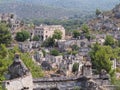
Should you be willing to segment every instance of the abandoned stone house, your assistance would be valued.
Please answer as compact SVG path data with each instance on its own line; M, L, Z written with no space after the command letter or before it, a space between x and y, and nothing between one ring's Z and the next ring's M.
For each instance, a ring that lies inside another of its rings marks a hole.
M90 62L91 61L86 61L82 69L84 70L82 71L83 73L82 72L83 76L89 77L92 77L92 67L91 69L92 65Z
M59 64L62 63L63 57L62 55L57 56L49 55L49 54L45 56L45 60L51 64L52 68L58 68Z
M71 46L76 45L79 47L87 47L91 44L90 43L86 38L82 39L78 39L64 40L59 40L57 41L58 45L58 49L61 51L65 51L70 50Z
M118 32L119 33L114 33L113 36L116 40L120 40L120 33Z
M36 49L40 47L41 43L40 41L32 41L26 40L28 41L20 42L18 43L19 49L23 52L29 52L34 49Z
M46 40L48 37L52 37L52 35L53 35L55 30L60 30L62 33L62 39L65 39L65 30L63 26L59 25L39 25L41 26L36 26L34 30L34 33L32 34L39 36L42 41Z
M16 29L20 28L21 24L21 22L17 17L15 14L5 13L7 14L4 13L0 15L0 21L3 22L7 23L9 25L11 33L13 34L14 33Z
M11 31L15 31L16 29L20 28L20 23L22 23L18 20L10 19L9 22L10 26L11 24L10 28L11 26Z
M105 39L99 38L100 39L96 39L96 43L97 42L101 45L103 45L105 41Z
M115 13L114 17L118 19L120 18L120 4L116 5L116 6L113 10L114 14Z
M7 13L3 13L0 15L0 19L3 23L4 22L8 23L9 17L10 19L11 14Z
M69 50L71 46L75 44L75 41L73 40L59 40L58 43L58 49L61 51L65 51Z
M79 51L80 55L85 56L87 56L90 50L90 48L88 47L83 47L79 49Z
M33 57L36 62L40 64L38 65L41 65L42 66L44 70L48 70L46 69L50 70L49 67L50 65L50 68L58 68L59 64L62 62L63 58L63 56L62 55L58 56L54 56L49 54L46 54L44 58L43 53L41 50L38 50L37 52L36 50ZM46 65L47 65L47 66L46 67Z
M23 42L19 42L19 47L22 52L30 52L32 49L32 43L30 41L27 41Z
M89 41L90 45L92 45L96 43L97 42L101 45L103 45L105 41L106 35L104 34L97 34L96 36L95 34L95 39L91 40L90 39L90 43Z
M84 38L86 39L75 40L75 44L79 47L88 47L89 46L89 42L88 39Z
M31 42L32 44L32 48L39 48L41 46L42 42L38 41L33 41Z
M34 57L34 58L37 62L42 63L42 61L44 61L43 57L44 59L44 56L42 50L37 50L36 52L35 50Z
M60 70L62 70L67 73L65 73L67 77L68 76L71 76L73 72L73 65L76 63L80 64L79 65L78 70L79 71L75 72L81 74L82 70L83 63L81 62L83 61L73 60L67 60L69 61L65 61L60 64L59 69Z

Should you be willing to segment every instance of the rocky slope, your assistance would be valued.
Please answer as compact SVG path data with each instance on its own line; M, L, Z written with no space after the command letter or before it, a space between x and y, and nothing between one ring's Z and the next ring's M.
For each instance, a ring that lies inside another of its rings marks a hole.
M95 16L97 17L93 19L88 22L88 24L92 31L93 30L106 30L104 31L108 30L106 31L110 30L109 31L113 30L111 31L116 30L120 30L120 4L119 4L115 6L112 10L104 12L97 16Z

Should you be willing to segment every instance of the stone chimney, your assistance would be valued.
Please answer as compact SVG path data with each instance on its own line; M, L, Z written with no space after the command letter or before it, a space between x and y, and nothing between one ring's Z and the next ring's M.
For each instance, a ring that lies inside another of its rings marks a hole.
M92 63L91 65L90 61L86 61L86 62L83 66L83 71L82 72L83 76L88 77L92 77Z
M16 53L14 57L14 62L19 62L20 61L20 57L18 53Z
M24 64L20 58L19 54L15 54L14 58L14 62L9 66L8 71L10 75L10 79L12 79L24 76L25 75L28 73L28 69L27 68Z

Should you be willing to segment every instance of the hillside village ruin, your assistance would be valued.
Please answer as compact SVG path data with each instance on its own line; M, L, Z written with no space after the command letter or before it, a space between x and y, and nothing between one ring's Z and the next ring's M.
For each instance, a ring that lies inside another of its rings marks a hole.
M94 74L94 70L93 72L92 67L91 59L88 54L89 54L92 45L97 42L101 45L103 45L105 41L105 39L107 35L111 35L115 40L120 40L120 22L116 19L120 18L120 5L113 9L113 12L111 17L111 12L109 15L105 14L101 14L95 19L94 19L87 23L90 28L94 30L103 30L108 32L106 33L98 34L94 34L92 35L96 38L88 39L83 35L79 35L79 37L75 38L74 39L71 35L70 38L66 38L65 29L62 25L43 25L35 26L32 28L29 27L15 16L14 14L1 14L0 17L0 21L3 22L8 23L9 26L10 24L10 31L12 35L13 40L14 39L17 32L20 32L24 27L30 34L30 38L27 40L23 42L19 42L11 43L10 49L11 48L15 46L18 46L21 51L21 52L26 53L24 52L29 52L31 56L30 56L36 65L41 66L45 73L45 77L41 78L33 78L31 73L29 69L24 64L20 58L19 54L15 54L14 58L13 63L9 66L7 75L5 75L6 79L3 83L3 89L12 90L74 90L74 87L79 87L83 89L81 90L114 90L115 86L110 84L110 77L107 72L103 69L100 74ZM72 46L77 45L78 49L78 52L74 54L70 53L55 55L50 54L50 51L53 50L53 47L44 47L42 46L43 42L53 35L55 31L56 30L60 30L62 33L62 38L54 41L58 44L55 48L56 49L60 52L66 52L69 50L73 51L72 50ZM120 62L117 62L115 58L114 57L111 61L112 65L112 69L117 69L115 68L120 67ZM75 72L73 72L73 68L76 63L78 64L78 70ZM35 41L32 40L34 36L38 36L41 40ZM120 78L120 73L115 73L117 74L117 78ZM43 49L46 53L44 56ZM115 15L113 15L114 12ZM111 19L112 16L113 19Z
M3 89L12 90L40 90L44 89L47 90L51 90L53 88L57 88L61 90L71 89L69 90L73 89L73 86L77 86L78 82L79 84L84 90L88 90L89 87L89 90L104 90L106 87L106 90L110 90L112 88L106 85L110 84L109 83L109 75L107 75L106 71L103 70L101 73L102 74L98 77L94 77L93 79L92 74L92 68L91 68L92 66L90 62L91 61L86 61L82 67L81 74L76 77L69 77L63 76L65 77L51 78L47 78L33 79L31 74L29 70L27 68L22 61L19 56L19 54L15 54L13 64L9 66L8 70L8 74L6 76L7 80L3 82ZM69 82L77 83L75 85L73 84L72 86L68 86L64 87L60 86L64 82L69 84ZM94 80L95 78L97 81L96 83ZM105 86L101 86L100 84L101 84ZM105 83L102 83L104 81ZM54 83L55 81L56 83L56 84Z

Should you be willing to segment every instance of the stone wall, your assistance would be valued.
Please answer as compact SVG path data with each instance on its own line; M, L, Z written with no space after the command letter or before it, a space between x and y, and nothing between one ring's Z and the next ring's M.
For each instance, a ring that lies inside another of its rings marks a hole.
M10 90L33 90L33 85L32 76L29 72L28 75L26 75L22 77L10 80L7 80L3 82L3 90L5 89Z

